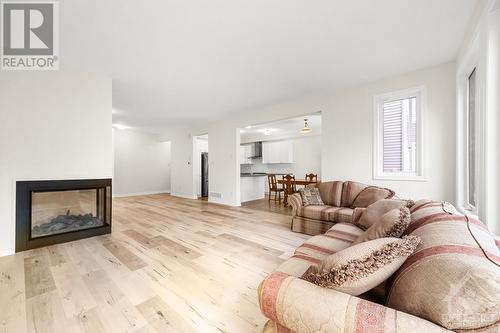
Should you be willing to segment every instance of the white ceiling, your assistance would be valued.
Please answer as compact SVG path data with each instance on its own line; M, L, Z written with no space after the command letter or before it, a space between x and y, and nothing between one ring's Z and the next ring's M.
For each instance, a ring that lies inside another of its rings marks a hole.
M240 139L242 143L283 139L313 135L321 135L321 113L315 113L313 114L307 115L300 117L291 118L269 123L259 124L240 129ZM311 130L309 133L305 134L300 133L300 131L304 126L304 118L308 118L308 125ZM271 131L270 135L265 135L264 131Z
M181 0L155 0L141 1L119 0L66 0L60 2L61 30L61 69L89 68L113 77L114 122L149 129L156 132L175 126L188 126L236 112L307 95L313 92L330 90L362 83L449 61L454 60L475 8L480 0L262 0L213 0L209 1Z

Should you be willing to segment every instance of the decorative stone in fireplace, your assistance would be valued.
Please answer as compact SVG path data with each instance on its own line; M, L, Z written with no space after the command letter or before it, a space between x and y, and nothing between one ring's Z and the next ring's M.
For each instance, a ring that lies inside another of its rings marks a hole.
M112 207L111 179L90 179L88 180L22 181L16 182L16 252L35 248L104 234L111 233Z

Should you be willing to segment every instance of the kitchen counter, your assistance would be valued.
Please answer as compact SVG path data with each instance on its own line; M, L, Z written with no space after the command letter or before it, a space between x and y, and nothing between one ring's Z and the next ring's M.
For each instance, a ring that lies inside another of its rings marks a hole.
M267 177L267 174L263 173L242 173L241 172L240 177Z

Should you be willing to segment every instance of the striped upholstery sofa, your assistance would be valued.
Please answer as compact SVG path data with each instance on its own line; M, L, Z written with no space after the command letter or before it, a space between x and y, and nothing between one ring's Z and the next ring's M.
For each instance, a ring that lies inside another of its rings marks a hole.
M303 206L301 195L297 192L289 197L288 201L292 208L292 220L291 227L292 231L304 233L310 235L315 235L324 233L332 227L334 223L344 222L349 224L353 218L354 209L351 208L356 198L368 185L362 183L350 181L330 181L328 182L322 182L309 186L318 187L322 200L325 205L319 206Z
M350 222L341 222L334 225L324 234L314 236L297 248L293 256L284 262L261 282L258 290L261 312L269 319L264 328L264 333L317 332L369 333L374 332L500 332L500 254L497 240L479 220L465 217L457 212L453 206L446 203L420 199L411 208L411 222L404 234L420 236L422 242L401 268L382 285L369 292L357 297L330 289L323 288L300 279L309 266L320 262L324 257L348 247L364 231L356 225L357 218Z

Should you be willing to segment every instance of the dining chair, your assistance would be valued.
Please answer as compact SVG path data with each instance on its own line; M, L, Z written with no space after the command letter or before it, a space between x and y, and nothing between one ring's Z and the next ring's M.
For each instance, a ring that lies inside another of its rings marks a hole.
M311 173L307 174L306 173L305 180L308 181L313 182L317 182L317 174Z
M294 175L290 175L288 174L283 176L283 182L285 187L284 196L284 202L285 206L287 205L287 201L288 195L290 195L297 192L296 188L295 177Z
M278 200L279 204L281 201L281 195L282 191L284 193L285 191L283 187L279 187L279 184L277 183L276 176L275 174L268 174L269 195L268 199L270 202L273 191L274 193L274 201Z

